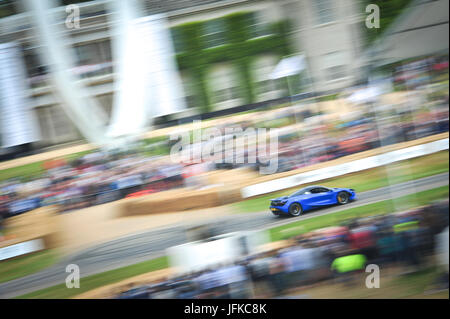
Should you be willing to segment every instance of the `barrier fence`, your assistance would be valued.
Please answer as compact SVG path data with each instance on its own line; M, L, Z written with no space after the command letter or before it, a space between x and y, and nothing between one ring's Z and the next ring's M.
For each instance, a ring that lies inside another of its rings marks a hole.
M397 150L374 156L341 164L294 175L287 177L252 185L245 187L240 191L243 198L247 198L277 191L297 186L303 184L310 183L326 179L351 173L381 166L390 164L395 162L413 158L430 154L440 151L449 149L449 138Z

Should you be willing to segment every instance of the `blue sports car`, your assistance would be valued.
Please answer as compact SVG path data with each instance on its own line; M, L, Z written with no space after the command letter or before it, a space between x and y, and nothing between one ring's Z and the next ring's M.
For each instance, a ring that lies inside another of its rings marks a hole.
M330 188L322 186L309 186L301 189L289 196L285 196L274 199L271 199L270 209L274 215L284 215L299 216L304 212L313 209L336 204L344 205L345 204L356 199L356 193L353 189L345 188Z

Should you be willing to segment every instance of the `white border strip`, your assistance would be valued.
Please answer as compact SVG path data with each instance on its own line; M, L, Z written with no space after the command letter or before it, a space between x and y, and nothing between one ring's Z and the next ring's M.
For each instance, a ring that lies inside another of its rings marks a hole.
M241 194L243 198L247 198L259 195L273 192L297 186L303 184L310 183L338 176L377 167L412 158L426 155L440 151L449 149L449 138L444 139L432 142L426 144L418 145L370 157L320 169L298 174L287 177L248 186L241 189Z
M26 254L44 249L44 244L42 239L34 239L36 240L32 240L0 248L0 261Z

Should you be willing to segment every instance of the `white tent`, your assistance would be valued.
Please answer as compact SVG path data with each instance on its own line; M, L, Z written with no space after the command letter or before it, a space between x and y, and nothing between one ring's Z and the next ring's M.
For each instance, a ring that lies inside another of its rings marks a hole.
M370 84L366 87L360 89L355 92L348 97L347 100L355 104L369 102L374 102L382 95L393 91L392 78L381 78L376 76L371 78L369 82Z
M298 74L305 69L306 69L306 65L305 60L303 55L296 55L298 56L293 56L282 59L277 65L269 78L273 79L277 79L294 75Z
M377 87L369 87L367 88L361 89L355 92L347 98L350 102L355 103L362 103L375 100L381 93L381 90Z

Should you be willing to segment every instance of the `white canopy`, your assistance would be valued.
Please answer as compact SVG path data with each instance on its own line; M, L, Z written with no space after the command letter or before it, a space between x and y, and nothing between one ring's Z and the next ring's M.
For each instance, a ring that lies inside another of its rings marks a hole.
M362 103L368 101L372 101L378 96L381 94L381 90L377 87L369 87L367 88L361 89L357 91L348 97L348 100L353 103Z
M296 55L298 56L293 56L282 59L277 65L269 78L273 79L277 79L293 75L298 74L306 68L305 60L303 55Z

